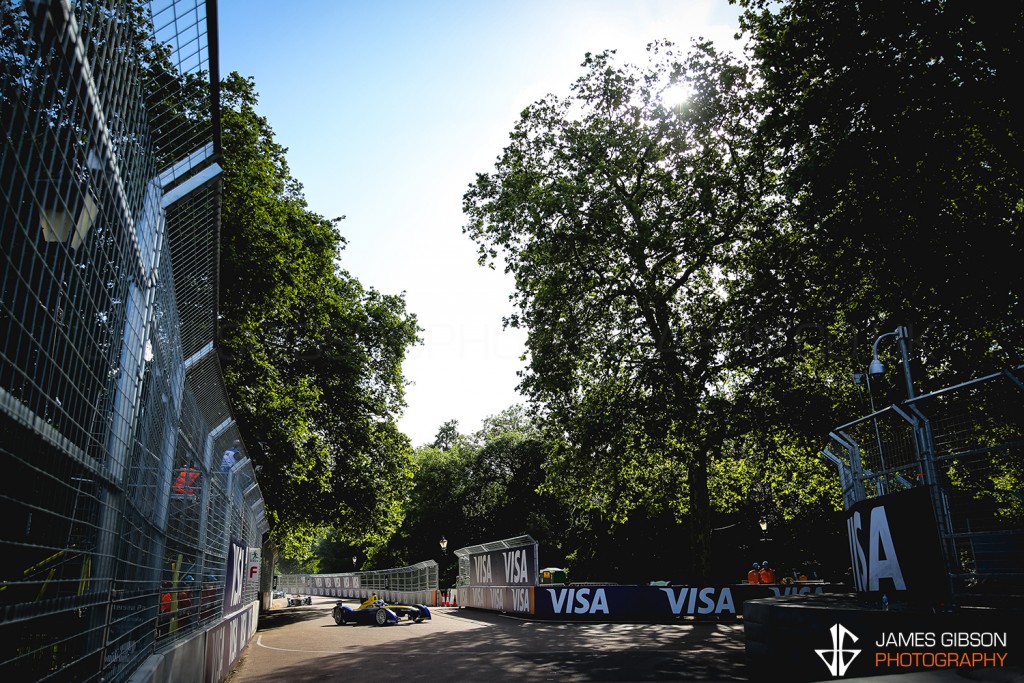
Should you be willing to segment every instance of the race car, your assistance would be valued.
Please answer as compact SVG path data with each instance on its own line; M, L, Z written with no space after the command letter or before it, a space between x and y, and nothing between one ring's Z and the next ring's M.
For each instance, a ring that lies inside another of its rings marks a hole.
M307 595L303 596L302 594L296 594L296 595L288 597L287 602L287 606L294 606L311 605L311 596Z
M356 624L395 625L404 617L413 622L419 623L432 617L427 606L420 604L409 605L391 604L386 603L375 594L357 607L353 608L345 605L339 599L332 611L332 615L337 625Z

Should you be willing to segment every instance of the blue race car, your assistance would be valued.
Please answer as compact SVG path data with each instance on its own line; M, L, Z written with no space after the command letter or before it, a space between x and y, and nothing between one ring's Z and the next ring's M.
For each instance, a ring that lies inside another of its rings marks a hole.
M353 608L345 605L339 599L332 611L332 615L337 625L356 624L395 625L404 617L411 621L419 623L432 617L427 606L419 604L411 605L389 604L380 599L375 594L357 607Z

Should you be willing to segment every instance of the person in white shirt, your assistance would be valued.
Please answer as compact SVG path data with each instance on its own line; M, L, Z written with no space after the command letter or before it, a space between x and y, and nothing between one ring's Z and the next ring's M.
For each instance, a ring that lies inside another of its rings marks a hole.
M221 470L223 473L227 473L235 465L238 452L238 448L240 444L236 439L231 447L224 451L222 459Z

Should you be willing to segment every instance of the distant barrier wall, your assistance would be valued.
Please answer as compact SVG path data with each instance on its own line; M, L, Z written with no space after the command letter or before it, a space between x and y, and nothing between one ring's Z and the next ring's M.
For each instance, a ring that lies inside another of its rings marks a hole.
M743 603L749 599L787 595L838 592L846 588L815 581L789 584L755 585L750 584L681 586L563 584L539 585L538 543L528 535L462 548L455 551L459 561L460 572L456 594L458 606L482 609L541 619L660 622L683 618L729 619L741 616Z
M387 601L437 605L438 577L438 564L430 560L406 567L367 571L327 574L302 574L280 575L278 579L278 589L290 594L299 594L364 600L374 594Z

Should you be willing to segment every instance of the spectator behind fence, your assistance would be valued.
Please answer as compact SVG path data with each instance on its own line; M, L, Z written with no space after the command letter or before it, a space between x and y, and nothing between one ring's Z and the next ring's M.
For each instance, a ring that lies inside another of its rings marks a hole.
M225 473L229 472L234 465L236 464L240 442L236 438L231 447L224 451L222 458L221 471Z
M215 577L211 575L207 575L202 583L200 609L200 620L204 620L215 615L220 602L221 595L217 581Z
M199 490L200 470L193 467L183 467L178 470L172 483L172 493L178 496L194 496Z

